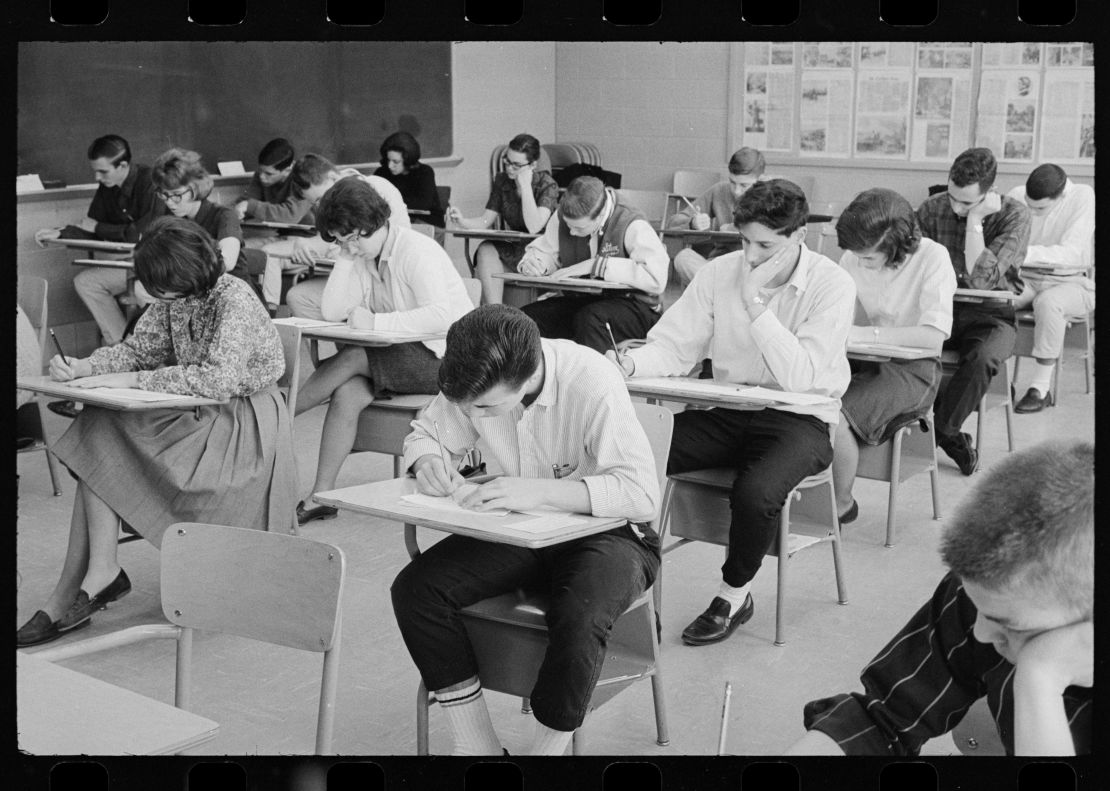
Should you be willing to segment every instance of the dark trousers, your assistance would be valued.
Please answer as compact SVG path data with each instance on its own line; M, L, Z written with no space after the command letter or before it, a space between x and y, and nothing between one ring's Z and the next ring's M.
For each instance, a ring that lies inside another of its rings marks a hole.
M954 312L952 333L943 348L957 351L960 356L958 366L945 386L939 393L934 406L935 429L938 443L958 435L965 420L977 408L991 381L1007 358L1013 354L1016 337L1016 325L1012 309L1001 311L985 311L974 305L970 306L957 303Z
M521 588L546 590L551 597L547 617L549 644L530 697L536 720L551 728L571 732L581 725L603 664L610 627L629 605L654 582L659 567L658 538L646 527L647 539L638 539L629 526L537 550L451 535L419 555L399 573L391 588L394 611L404 640L427 688L434 691L451 686L478 674L478 668L458 610L480 600Z
M617 344L628 339L642 339L661 316L644 302L630 296L610 297L602 295L558 296L528 304L521 309L539 325L541 337L569 339L602 353L613 348L605 325L608 321Z
M721 570L725 583L738 588L753 579L777 533L780 515L788 493L805 477L818 473L831 463L832 453L828 424L815 417L770 409L745 411L716 408L709 410L689 410L676 415L667 472L671 474L715 467L731 467L737 470L730 497L731 517L728 552Z

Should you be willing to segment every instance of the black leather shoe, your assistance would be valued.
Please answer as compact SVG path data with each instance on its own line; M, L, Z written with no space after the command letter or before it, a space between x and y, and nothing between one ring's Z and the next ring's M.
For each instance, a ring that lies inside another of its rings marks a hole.
M714 597L708 609L694 620L682 633L682 641L687 645L704 645L722 641L732 634L739 625L747 622L754 614L754 601L749 593L744 603L733 616L729 617L730 605L726 600L720 597Z
M47 408L55 413L68 418L76 418L80 413L76 406L75 402L71 400L60 400L47 403Z
M1054 403L1052 393L1049 392L1042 396L1039 390L1033 388L1029 388L1023 397L1014 405L1014 411L1018 413L1033 413L1041 411L1046 407L1051 407Z
M314 520L322 520L335 518L338 513L338 509L332 506L322 505L306 509L304 501L300 501L297 506L296 511L297 519L299 525L303 525Z
M975 472L979 465L979 456L977 451L972 447L970 435L964 431L952 437L938 438L938 445L957 465L963 475L969 476Z
M88 621L96 610L105 608L108 603L115 601L131 591L131 582L122 568L115 579L95 595L90 598L87 592L81 589L67 611L57 623L59 631L64 633Z
M842 514L838 515L838 520L841 525L849 523L853 521L858 517L859 511L858 501L853 500L847 511Z
M65 633L59 629L59 622L51 620L46 611L38 610L27 623L17 631L16 647L21 648L43 644L59 638ZM86 620L72 628L75 630L88 625L90 621Z

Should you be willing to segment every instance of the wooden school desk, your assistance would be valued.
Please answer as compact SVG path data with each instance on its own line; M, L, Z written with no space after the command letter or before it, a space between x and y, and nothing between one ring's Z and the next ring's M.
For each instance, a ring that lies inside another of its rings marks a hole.
M1013 302L1017 300L1018 295L1006 290L988 290L978 289L956 288L954 298L955 302L977 303L992 302Z
M133 270L134 266L134 261L129 259L105 259L83 258L78 258L71 261L74 266L109 268Z
M17 650L16 655L16 681L18 749L37 755L152 755L176 753L214 738L219 728L218 723L190 712Z
M112 253L129 253L133 251L135 243L119 242L98 240L57 238L50 240L46 243L74 249Z
M903 360L924 359L932 357L938 357L940 353L924 348L882 343L860 342L849 342L847 346L847 356L851 359L878 362L885 362L895 359Z
M626 284L588 278L573 277L559 278L548 276L534 276L501 272L493 273L493 277L505 280L507 284L525 290L529 304L537 299L540 291L571 291L590 294L601 294L605 292L626 292L639 290Z
M311 236L315 235L318 231L314 225L295 223L288 223L248 219L241 220L241 227L248 229L259 229L274 230L284 234Z
M510 545L532 548L540 548L591 535L627 524L627 517L598 517L582 514L568 515L575 523L538 532L513 527L541 517L512 513L507 516L492 516L478 512L450 511L427 507L405 501L401 497L418 492L414 478L402 477L319 493L312 498L319 503L404 523L406 544L412 557L419 553L415 539L415 527L422 527ZM563 516L553 511L551 516Z
M221 400L194 396L160 393L132 388L79 388L71 386L67 383L54 381L47 375L41 376L17 377L16 388L100 407L122 411L137 411L168 408L183 409L227 403Z
M674 228L670 229L662 229L661 234L665 237L673 237L681 239L684 247L689 247L696 243L709 241L727 243L739 244L741 240L740 234L735 231L705 230L696 230L688 228Z
M464 256L472 277L475 272L475 265L471 255L470 244L472 239L484 240L517 241L528 241L538 238L540 234L535 234L510 230L480 229L452 228L448 227L445 231L464 240Z
M662 401L671 401L706 407L717 407L746 410L758 410L777 405L790 404L821 404L833 402L831 398L809 394L792 393L743 384L718 382L711 380L688 377L647 377L640 379L632 378L624 380L630 395L646 398L651 403Z
M345 322L331 322L295 317L274 319L274 324L284 324L300 327L302 331L302 336L311 341L323 340L361 346L376 347L432 340L444 340L447 332L427 333L351 329Z

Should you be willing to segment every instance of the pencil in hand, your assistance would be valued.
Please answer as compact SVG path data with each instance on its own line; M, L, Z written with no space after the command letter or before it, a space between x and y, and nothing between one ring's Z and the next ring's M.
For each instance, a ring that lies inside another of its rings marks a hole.
M51 328L49 332L55 346L63 362L68 366L70 363L63 350L58 339L57 338L53 329Z

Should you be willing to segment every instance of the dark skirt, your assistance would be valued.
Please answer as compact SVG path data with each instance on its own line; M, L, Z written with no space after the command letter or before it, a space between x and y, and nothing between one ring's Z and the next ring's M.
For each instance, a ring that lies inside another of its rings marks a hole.
M941 368L939 357L916 360L894 360L882 363L851 360L852 376L850 384L842 398L842 410L853 432L861 442L871 445L881 444L897 431L908 419L925 414L933 404L941 378Z
M439 392L438 382L439 358L421 342L414 342L375 347L365 347L372 389L375 394L390 392L398 394L435 394Z
M87 406L52 448L57 457L135 531L159 548L164 530L174 523L189 521L295 533L295 508L299 489L292 447L291 425L284 401L275 385L248 396L232 398L225 404L189 409L158 409L139 411L120 411Z
M483 243L492 244L498 255L500 260L506 271L515 273L517 270L517 266L523 257L528 241L513 241L491 240Z

